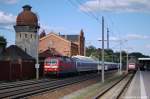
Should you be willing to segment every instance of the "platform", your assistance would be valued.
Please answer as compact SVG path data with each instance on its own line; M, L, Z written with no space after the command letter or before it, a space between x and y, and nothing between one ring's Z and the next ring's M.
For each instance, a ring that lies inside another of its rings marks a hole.
M124 99L150 99L150 71L137 71L128 89L125 95Z

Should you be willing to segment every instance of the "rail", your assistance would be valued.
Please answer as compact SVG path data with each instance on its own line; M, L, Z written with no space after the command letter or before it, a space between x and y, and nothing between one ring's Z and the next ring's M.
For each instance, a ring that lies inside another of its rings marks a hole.
M119 80L114 83L109 87L105 89L99 94L95 97L93 98L96 99L107 99L111 97L109 93L109 92L112 93L113 93L114 97L113 95L113 99L119 99L122 94L123 93L125 88L129 85L132 80L132 78L133 78L135 73L130 73L126 75ZM116 92L115 87L118 88L116 89L120 91L115 94L113 92L115 91L110 92L111 90L115 90ZM116 86L120 85L119 86L119 87Z
M57 89L61 87L63 87L74 84L75 83L79 83L87 80L94 79L98 77L100 77L100 75L94 74L90 75L88 74L86 75L77 77L69 78L62 80L64 79L53 81L49 81L51 82L45 81L46 82L42 81L44 82L40 81L43 83L35 83L35 81L32 85L30 82L28 86L28 84L26 85L23 84L21 87L21 85L14 87L9 87L5 89L0 90L0 98L22 98L30 96L36 94L42 93L48 91L52 91ZM111 74L115 72L109 72L108 71L107 76L109 75L113 75Z

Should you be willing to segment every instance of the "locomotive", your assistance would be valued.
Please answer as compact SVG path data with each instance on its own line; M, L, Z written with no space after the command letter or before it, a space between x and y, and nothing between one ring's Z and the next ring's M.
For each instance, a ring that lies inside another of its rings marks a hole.
M44 64L44 73L45 75L49 74L53 74L59 77L61 74L76 73L87 72L94 71L98 71L98 66L100 66L99 70L100 69L101 71L101 63L103 62L96 60L92 59L94 58L82 56L76 55L78 56L68 57L63 56L59 57L49 57L45 59ZM104 62L104 66L105 66L104 70L108 70L117 69L119 65L117 64L119 63L108 62Z
M44 73L45 75L49 74L53 74L59 76L61 74L72 73L76 72L76 67L75 63L73 59L69 57L65 57L61 56L62 57L49 57L45 59L44 64Z

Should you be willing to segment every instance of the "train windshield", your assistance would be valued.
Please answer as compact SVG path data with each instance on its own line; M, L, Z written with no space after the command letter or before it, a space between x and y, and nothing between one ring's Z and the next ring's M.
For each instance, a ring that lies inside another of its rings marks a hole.
M48 59L47 61L46 59L46 64L49 65L56 65L57 63L57 59Z

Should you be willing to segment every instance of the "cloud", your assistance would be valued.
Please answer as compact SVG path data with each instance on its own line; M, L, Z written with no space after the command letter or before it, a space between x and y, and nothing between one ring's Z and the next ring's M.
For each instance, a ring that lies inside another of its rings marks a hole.
M83 11L103 11L118 12L149 12L150 10L150 1L148 0L89 0L87 1L81 5L80 5L79 9Z
M0 11L0 25L3 25L14 24L16 19L16 16L12 15L13 14L6 13L2 11Z
M76 31L71 29L68 29L64 27L58 26L52 26L44 24L41 24L40 27L40 32L39 30L40 34L44 29L46 33L54 32L55 33L69 34L74 34L75 32L75 34L80 32L80 30Z
M131 40L138 40L149 39L150 37L150 36L137 34L128 34L126 37L126 39Z
M43 24L41 24L40 28L40 32L41 31L45 30L47 32L45 33L54 32L56 33L63 32L65 31L65 28L61 27L51 26Z
M15 24L16 16L12 15L12 14L1 11L0 12L0 28L3 29L9 30L13 29L13 25Z
M146 45L145 46L146 49L150 49L150 44L148 44Z
M110 39L109 37L110 41L117 41L121 40L117 37L110 37Z
M11 4L15 4L19 1L17 0L0 0L1 3Z
M146 35L136 34L127 34L125 35L123 36L125 37L121 37L121 38L117 36L113 37L115 36L111 36L110 39L109 37L110 41L117 41L124 40L122 41L135 40L145 40L150 39L150 36Z

